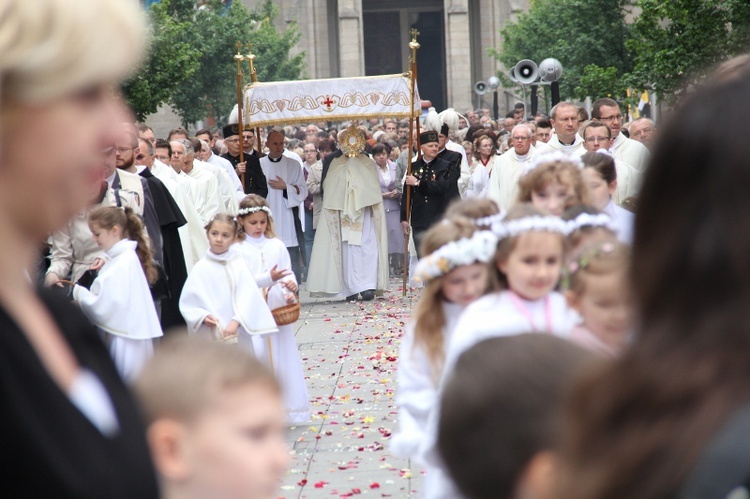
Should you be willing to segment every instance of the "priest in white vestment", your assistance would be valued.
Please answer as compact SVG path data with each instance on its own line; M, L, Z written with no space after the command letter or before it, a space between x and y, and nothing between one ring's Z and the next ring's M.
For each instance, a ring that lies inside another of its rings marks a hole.
M537 153L542 154L557 151L561 151L567 154L572 155L576 153L583 154L583 140L578 134L579 127L578 116L578 109L573 105L567 102L560 102L551 109L550 120L555 133L547 143L538 144Z
M524 171L525 167L529 165L535 155L540 154L531 144L533 132L529 126L521 124L512 128L511 137L513 146L496 161L493 173L489 178L489 185L487 191L487 198L494 200L502 210L508 211L516 202L518 195L518 182Z
M339 295L354 300L360 293L363 300L373 299L375 293L389 289L388 243L386 223L377 164L368 156L363 154L365 142L362 132L352 126L341 136L341 148L344 154L332 160L322 183L323 207L316 231L306 289L314 296Z
M195 164L192 144L186 138L170 142L173 150L172 167L176 170L181 167L181 173L178 173L180 180L187 185L188 191L199 213L204 227L218 213L223 212L222 200L219 192L218 181L213 173Z
M270 149L268 155L260 159L260 164L268 184L268 193L267 200L274 215L275 228L277 235L284 243L289 252L292 264L292 269L298 282L301 282L302 266L298 234L302 235L302 225L299 210L308 194L307 186L303 171L302 163L285 155L284 146L284 131L279 128L274 128L267 136L266 146Z
M592 118L602 122L609 126L611 130L613 141L612 152L616 160L620 160L631 165L638 171L642 173L645 171L649 155L649 151L644 145L637 141L628 138L621 133L621 128L623 117L618 103L612 99L606 98L602 98L594 102L592 109Z

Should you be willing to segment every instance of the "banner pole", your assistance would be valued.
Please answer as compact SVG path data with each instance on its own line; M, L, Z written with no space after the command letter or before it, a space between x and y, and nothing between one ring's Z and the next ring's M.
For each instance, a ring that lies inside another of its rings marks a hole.
M238 41L236 44L237 50L237 54L233 56L237 64L237 98L238 114L239 136L239 141L240 151L239 162L244 163L244 132L242 98L242 89L243 79L242 62L245 58L241 53L242 44ZM239 175L244 193L245 190L245 175Z
M409 141L407 159L407 176L412 175L412 153L414 142L414 129L415 119L414 115L415 97L415 93L417 77L417 50L421 47L417 40L419 33L416 28L411 28L411 34L412 39L409 45L411 52L410 60L411 66L411 89L409 131ZM409 224L409 230L405 234L403 262L403 285L402 296L406 296L408 284L409 242L411 231L411 224L410 220L411 212L411 197L412 191L411 186L405 185L406 193L406 205L405 210L406 216L406 220ZM421 149L418 138L419 132L419 114L416 115L416 125L418 157L421 158ZM418 107L421 114L421 102Z
M247 45L248 54L245 58L249 61L250 69L250 73L251 83L257 83L257 74L256 69L254 65L254 61L256 56L252 51L252 44L247 42L246 47ZM254 130L256 140L255 144L255 148L259 158L261 154L261 145L260 128L256 126Z

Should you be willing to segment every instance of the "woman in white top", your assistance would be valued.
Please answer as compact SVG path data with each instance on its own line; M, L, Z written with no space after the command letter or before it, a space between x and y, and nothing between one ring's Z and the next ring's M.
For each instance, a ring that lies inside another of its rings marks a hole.
M486 197L490 179L495 167L496 161L499 157L496 153L492 138L486 135L482 135L474 140L474 155L473 169L465 196L465 198L477 198Z

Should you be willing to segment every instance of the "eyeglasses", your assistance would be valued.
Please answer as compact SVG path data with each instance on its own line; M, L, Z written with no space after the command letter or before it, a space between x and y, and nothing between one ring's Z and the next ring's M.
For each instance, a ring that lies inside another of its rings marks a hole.
M147 157L143 154L138 154L135 159L139 161L143 160Z
M621 121L623 117L622 113L608 117L600 117L599 120L604 122Z
M610 137L590 137L585 139L585 142L590 143L594 143L598 142L600 143L605 142L611 140Z
M233 139L227 139L226 138L225 143L238 143L239 141L238 137Z
M511 137L511 140L520 141L530 140L531 137Z

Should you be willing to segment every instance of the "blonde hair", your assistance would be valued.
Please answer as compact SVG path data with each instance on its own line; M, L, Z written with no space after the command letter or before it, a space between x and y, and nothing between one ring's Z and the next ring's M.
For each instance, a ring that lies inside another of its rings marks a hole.
M445 218L464 217L470 219L479 219L499 214L500 210L497 204L494 200L487 198L469 198L471 199L457 200L452 202L448 207L445 214Z
M444 359L444 344L443 331L446 321L442 305L443 296L442 287L445 276L441 276L428 281L425 285L415 309L414 320L414 345L424 347L430 362L433 380L439 379ZM448 243L471 237L478 229L471 221L465 218L456 217L447 219L428 230L423 239L421 248L423 257L433 253ZM491 287L488 283L486 292Z
M187 423L193 421L211 406L216 397L229 390L251 384L265 386L280 395L280 388L272 373L264 365L248 352L235 346L180 334L163 340L154 356L143 368L133 387L148 425L161 418L170 418Z
M239 209L247 208L264 207L271 209L266 199L256 194L249 194L240 202ZM267 220L268 221L266 229L264 233L265 237L270 239L277 237L275 233L274 226L273 217L264 211L257 212L266 214ZM240 215L236 218L241 221L244 217L249 215Z
M629 247L613 239L609 242L590 244L581 249L578 253L566 267L565 271L566 277L566 288L577 296L581 296L586 288L586 281L588 277L606 275L618 271L627 272L629 263L630 255Z
M497 249L494 260L495 272L492 273L500 288L508 289L507 277L499 270L500 263L508 260L511 254L515 249L520 238L527 233L522 233L516 236L502 238L498 243ZM522 203L516 205L508 211L504 221L510 221L535 216L546 216L543 212L539 210L529 203ZM564 255L565 247L565 236L552 232L548 232L556 235L560 238L561 254L561 259Z
M149 284L154 284L158 278L158 271L153 259L153 253L150 245L146 238L145 229L141 220L130 207L120 208L114 206L95 208L90 214L88 224L91 228L95 226L107 230L111 230L116 226L122 229L124 237L137 242L136 251L145 275Z
M2 99L33 104L47 102L92 85L116 82L132 71L139 62L147 40L146 18L136 0L34 0L4 0L0 5L0 95Z
M583 181L581 171L575 162L558 159L540 164L530 172L519 179L519 189L517 203L528 203L532 201L532 193L540 192L552 183L556 183L573 188L574 196L568 199L565 208L578 204L589 204L588 190Z

